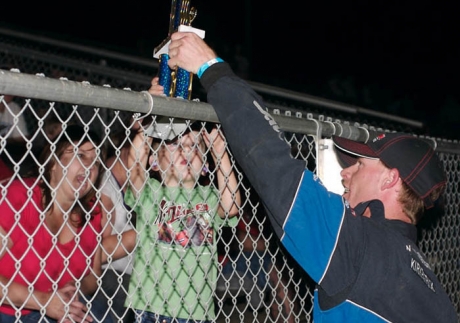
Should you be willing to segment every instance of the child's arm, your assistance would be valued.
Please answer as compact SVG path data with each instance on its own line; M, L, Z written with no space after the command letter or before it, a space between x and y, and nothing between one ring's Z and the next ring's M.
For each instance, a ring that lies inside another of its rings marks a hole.
M145 125L140 125L141 121L135 121L140 124L132 131L137 131L137 133L133 139L130 149L127 163L130 182L131 187L135 196L137 196L142 189L145 183L147 171L146 169L152 138L148 137L144 135L144 131Z
M213 129L211 133L203 132L203 136L205 143L210 149L216 168L218 189L220 193L220 204L218 210L219 217L232 217L236 215L241 204L241 199L237 180L233 166L228 152L226 148L226 142L221 130Z
M126 256L133 251L136 243L136 231L132 229L117 233L112 234L112 230L115 223L115 218L118 216L123 216L123 214L117 215L113 201L106 195L101 193L102 212L103 216L101 222L103 231L102 234L102 251L101 260L102 264L122 258ZM120 200L118 203L122 203Z

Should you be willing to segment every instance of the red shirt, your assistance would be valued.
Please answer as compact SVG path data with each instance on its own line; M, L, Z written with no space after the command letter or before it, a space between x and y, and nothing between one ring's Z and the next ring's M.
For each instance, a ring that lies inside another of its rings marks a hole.
M32 284L35 290L46 292L53 291L52 284L57 282L59 288L63 287L67 282L80 280L88 274L93 263L94 252L98 246L97 236L102 232L100 212L93 214L94 218L84 226L78 229L76 238L67 243L63 244L53 241L53 235L49 231L44 221L41 190L34 179L23 179L24 184L19 180L14 180L8 188L6 196L0 196L0 224L7 233L13 242L13 247L5 252L0 261L0 275L9 278L16 282L28 286ZM14 315L15 311L10 305L1 304L0 311L7 314ZM28 314L30 310L22 310L22 314ZM90 265L86 262L90 258ZM32 193L29 199L28 192Z

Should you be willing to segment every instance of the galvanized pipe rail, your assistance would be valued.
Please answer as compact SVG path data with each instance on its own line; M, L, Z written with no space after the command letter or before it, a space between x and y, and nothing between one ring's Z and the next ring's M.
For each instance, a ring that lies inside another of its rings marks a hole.
M146 91L139 92L126 89L117 89L106 86L91 85L87 82L81 82L71 81L63 78L59 79L49 78L38 74L34 75L12 71L0 70L0 93L7 94L33 99L40 99L55 102L62 102L85 106L104 108L127 111L143 114L151 114L193 120L198 120L218 123L219 121L215 112L211 105L207 103L173 98L152 96ZM368 129L339 123L326 122L270 113L284 131L329 137L335 134L344 137L361 141L367 140L369 136Z

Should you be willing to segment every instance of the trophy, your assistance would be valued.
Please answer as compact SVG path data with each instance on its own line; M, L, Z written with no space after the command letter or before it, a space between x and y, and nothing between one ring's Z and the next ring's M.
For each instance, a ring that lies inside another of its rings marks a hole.
M177 31L184 31L193 32L204 39L204 31L190 26L197 14L195 8L190 8L190 0L172 0L168 35L166 39L154 49L153 57L159 59L159 69L158 74L159 80L159 84L164 87L164 94L168 97L180 98L190 100L191 96L193 74L181 68L170 69L168 65L169 56L168 53L171 34ZM148 136L163 140L173 141L190 128L192 121L175 118L174 119L158 115L145 132Z
M191 23L195 18L197 14L196 9L190 6L190 0L171 0L171 9L169 25L168 37L159 45L154 50L153 57L159 59L159 70L158 74L159 78L159 84L164 87L164 94L169 97L181 98L191 100L191 95L193 74L184 70L182 68L170 69L168 65L169 56L168 51L171 34L177 31L191 31L196 33L202 38L204 38L204 31L202 30L191 27Z

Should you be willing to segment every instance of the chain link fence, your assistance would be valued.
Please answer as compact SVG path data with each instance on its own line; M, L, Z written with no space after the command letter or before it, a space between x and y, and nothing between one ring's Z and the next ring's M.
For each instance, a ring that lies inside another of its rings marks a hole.
M124 234L130 230L137 236L148 235L152 223L135 224L136 213L123 204L122 192L127 183L109 182L109 173L115 171L115 164L123 161L122 173L126 175L133 171L124 161L124 147L133 146L133 116L154 115L153 125L175 127L177 120L199 120L198 129L209 131L213 127L220 131L217 118L211 106L204 102L203 94L197 85L193 90L198 101L190 101L152 97L145 92L158 68L156 61L139 59L0 29L0 103L8 120L1 123L0 157L5 166L1 183L1 203L9 203L4 198L13 180L27 178L30 171L40 169L39 155L47 145L56 144L56 139L74 124L83 126L86 132L94 131L101 140L97 158L102 162L101 168L108 193L118 197L112 207L104 210L109 219L98 228L93 228L107 263L103 267L101 276L112 283L105 286L104 278L97 282L96 291L80 296L89 305L102 301L106 305L96 317L98 321L107 321L109 316L115 321L132 321L133 314L121 304L117 303L119 295L123 300L129 292L129 275L133 274L132 263L134 246L128 246ZM263 213L257 196L227 149L235 175L242 201L238 208L238 224L225 223L212 229L217 247L215 255L217 274L213 296L213 315L216 322L312 322L312 283L277 242ZM272 115L286 133L294 157L308 161L308 168L318 173L319 140L337 134L358 140L365 140L368 131L377 129L402 131L422 136L423 126L418 122L381 114L368 110L258 84L252 85L263 96ZM448 187L441 206L433 211L433 221L422 223L419 232L421 250L427 254L437 275L460 313L459 285L460 277L459 202L459 143L438 138L426 138L437 145L437 151L448 175ZM217 188L218 167L213 162L209 149L204 148L201 157L210 164L203 185ZM126 221L119 227L111 214L126 214ZM121 249L126 261L121 267L114 265ZM110 234L103 232L110 232L116 239L109 245L103 245L103 239ZM14 304L12 313L17 313L19 323L22 305ZM154 291L138 286L140 291L148 295ZM46 269L46 257L37 268ZM112 164L105 164L105 157L112 157ZM40 180L44 179L43 170L37 173ZM101 185L95 191L106 194ZM16 259L16 268L20 268L21 259ZM81 276L76 282L84 283ZM46 212L40 211L42 220ZM101 202L101 195L95 194ZM152 149L151 154L159 153Z

